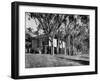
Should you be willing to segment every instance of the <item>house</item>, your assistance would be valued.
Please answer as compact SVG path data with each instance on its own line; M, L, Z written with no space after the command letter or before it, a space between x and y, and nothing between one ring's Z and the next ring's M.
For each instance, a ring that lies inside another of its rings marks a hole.
M40 54L51 54L51 43L49 39L49 35L42 34L40 35L36 35L31 32L27 31L24 33L26 34L25 37L25 42L26 46L25 44L26 52L27 53ZM65 42L60 40L59 42L61 43L59 46L59 53L64 54L65 44ZM54 38L53 41L54 53L57 54L57 49L58 43L57 38Z

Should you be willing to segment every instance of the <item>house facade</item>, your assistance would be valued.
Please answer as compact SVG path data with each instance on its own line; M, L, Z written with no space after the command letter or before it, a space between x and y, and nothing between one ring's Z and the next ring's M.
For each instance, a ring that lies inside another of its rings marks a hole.
M25 44L26 53L39 54L51 54L51 43L49 39L50 39L48 35L42 34L44 35L37 35L37 36L27 31L26 34L26 40L25 38L26 46ZM58 42L57 38L54 38L53 41L53 46L54 50L53 50L55 55L56 54L58 53L57 50L58 48L59 52L59 54L64 54L65 46L65 42L63 41L59 41L60 45L59 43L59 49L58 46Z

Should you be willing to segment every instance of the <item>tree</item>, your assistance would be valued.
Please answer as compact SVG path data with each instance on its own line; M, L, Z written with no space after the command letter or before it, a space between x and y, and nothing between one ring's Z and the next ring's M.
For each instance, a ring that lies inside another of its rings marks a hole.
M38 21L39 24L37 29L38 29L37 31L38 35L42 35L38 33L40 32L38 31L43 30L43 32L44 36L48 36L49 40L51 43L51 54L54 55L54 51L53 40L56 36L58 42L57 43L57 53L59 53L60 40L61 42L64 41L65 41L65 55L72 55L77 51L74 51L79 49L79 47L80 45L82 49L81 50L88 48L89 48L89 16L85 15L77 15L61 14L53 14L49 13L51 14L45 13L29 13L30 18L32 18L37 21Z
M65 54L67 54L67 51L66 50L68 46L68 53L69 55L73 55L75 51L73 51L77 49L74 44L76 42L74 42L77 38L77 41L80 40L84 41L82 40L85 38L88 40L89 39L85 37L88 37L89 37L89 16L85 15L87 16L83 15L68 15L66 18L65 23L64 21L65 27L64 39L66 43L65 47L66 45L65 50ZM87 41L87 46L89 44ZM81 44L85 44L83 42ZM82 45L80 46L84 47ZM81 43L77 43L79 44Z
M57 34L57 31L60 27L63 21L64 21L65 15L57 14L50 14L42 13L44 14L40 13L30 13L30 17L33 18L37 18L39 22L39 24L42 26L39 28L43 29L44 33L44 34L49 36L49 40L51 43L51 54L54 55L54 53L53 40L54 39L56 32Z

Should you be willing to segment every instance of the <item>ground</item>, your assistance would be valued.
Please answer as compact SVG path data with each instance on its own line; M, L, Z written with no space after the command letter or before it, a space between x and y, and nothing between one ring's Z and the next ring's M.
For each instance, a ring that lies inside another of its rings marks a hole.
M89 56L87 55L71 56L60 55L56 55L42 54L25 54L25 66L26 68L30 68L45 67L51 67L66 66L76 66L85 65L89 65Z

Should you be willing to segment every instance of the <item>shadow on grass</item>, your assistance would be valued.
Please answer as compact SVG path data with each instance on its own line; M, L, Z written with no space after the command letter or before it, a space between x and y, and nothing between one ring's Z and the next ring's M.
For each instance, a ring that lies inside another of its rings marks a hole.
M59 57L59 58L68 60L72 61L85 65L89 65L89 61L81 60L72 59L68 58Z
M83 65L75 61L68 59L63 59L59 57L51 55L43 54L42 55L36 54L26 54L25 57L25 68L32 68L45 67L54 67L67 66L78 66Z

